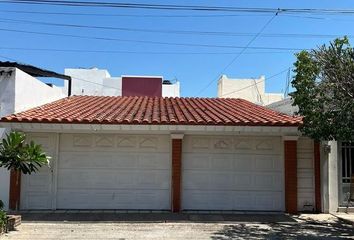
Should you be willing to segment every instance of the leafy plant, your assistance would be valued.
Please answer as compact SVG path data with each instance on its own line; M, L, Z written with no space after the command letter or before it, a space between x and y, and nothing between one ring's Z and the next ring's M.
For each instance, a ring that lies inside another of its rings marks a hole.
M45 154L42 149L40 145L36 144L32 141L25 143L26 137L24 133L16 132L12 132L5 137L0 144L0 167L4 167L9 170L13 169L21 172L24 174L30 174L37 171L41 167L44 165L49 165L49 161L50 157Z
M299 107L299 113L303 117L303 125L299 128L304 134L318 140L335 140L350 141L354 140L354 50L350 45L348 40L345 36L344 38L333 40L328 46L324 45L316 49L309 51L303 51L297 54L297 60L294 64L295 68L295 75L292 82L292 86L297 90L291 94L294 100L294 104Z
M4 206L3 202L0 199L0 234L4 229L5 231L5 228L7 224L7 216L5 211L3 210Z

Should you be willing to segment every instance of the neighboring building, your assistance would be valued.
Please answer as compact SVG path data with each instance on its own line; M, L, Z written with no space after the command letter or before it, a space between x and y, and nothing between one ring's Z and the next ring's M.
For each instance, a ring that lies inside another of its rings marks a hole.
M354 173L354 143L338 141L323 141L321 144L321 163L322 161L321 169L322 195L324 211L327 212L345 211L347 204L348 194L350 191L350 178ZM268 105L266 107L285 114L292 116L297 113L299 109L298 106L293 106L293 100L289 97L285 99Z
M299 111L298 106L293 106L293 100L289 97L279 101L274 102L268 105L266 105L266 107L288 115L294 115Z
M162 76L134 76L124 75L120 77L112 77L106 69L89 68L91 69L65 69L65 75L72 76L72 95L110 96L124 96L128 91L130 95L143 96L141 95L149 96L180 97L180 86L179 82L172 83L168 80L164 80ZM67 90L68 83L63 87Z
M266 80L264 75L257 79L241 79L229 78L225 75L222 75L218 81L218 91L217 96L220 98L241 98L260 105L266 105L283 99L283 94L279 93L265 93L265 82Z
M8 62L0 62L0 117L19 112L24 111L30 108L54 101L68 96L62 93L62 89L54 86L50 86L35 78L31 75L46 77L61 77L62 75L55 75L55 73L41 69L36 68L31 66ZM9 192L9 171L6 169L0 168L0 199L4 201L6 207L8 206ZM4 135L4 133L8 132L10 128L0 128L0 140Z
M19 201L21 209L128 209L169 210L174 212L193 210L205 210L266 211L295 213L303 210L314 209L321 212L319 195L320 183L316 181L316 167L319 162L314 153L316 148L312 140L301 136L297 130L301 119L276 112L241 99L199 98L119 97L88 96L74 96L21 113L2 118L0 122L2 126L27 132L30 138L43 145L52 158L54 168L50 171L45 166L38 175L23 176L21 190L10 184L16 191L21 192L20 196L13 196L10 202L14 208Z

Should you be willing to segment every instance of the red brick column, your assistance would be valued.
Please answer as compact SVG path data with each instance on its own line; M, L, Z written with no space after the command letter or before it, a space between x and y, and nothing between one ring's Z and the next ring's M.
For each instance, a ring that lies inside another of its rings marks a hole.
M171 211L174 212L180 212L181 208L181 188L182 166L182 141L183 135L179 134L174 135L173 133L172 138L172 181L171 185L172 189L171 190Z
M315 211L319 213L320 212L322 211L321 200L321 174L320 155L320 143L316 141L314 143L314 164L315 182Z
M9 209L14 210L19 210L20 204L21 183L21 174L19 171L11 170L10 175L10 182L9 201Z
M289 140L285 139L284 142L284 151L285 183L285 211L288 213L295 214L298 212L297 207L297 140L293 140L289 138Z

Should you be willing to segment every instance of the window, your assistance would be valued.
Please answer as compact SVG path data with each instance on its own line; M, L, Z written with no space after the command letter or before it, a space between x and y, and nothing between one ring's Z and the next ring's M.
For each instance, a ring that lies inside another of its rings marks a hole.
M343 142L342 145L341 149L342 155L342 182L345 183L350 183L351 174L352 176L354 173L354 142Z

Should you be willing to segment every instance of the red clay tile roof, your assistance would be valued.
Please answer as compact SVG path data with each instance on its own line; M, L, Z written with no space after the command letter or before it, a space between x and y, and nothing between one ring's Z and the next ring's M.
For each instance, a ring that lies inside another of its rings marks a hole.
M242 99L220 98L171 98L149 97L120 97L98 96L72 96L19 113L10 115L2 118L0 122L19 122L42 123L75 123L114 124L155 124L178 125L223 125L246 126L297 126L302 123L300 117L292 117L249 102Z

